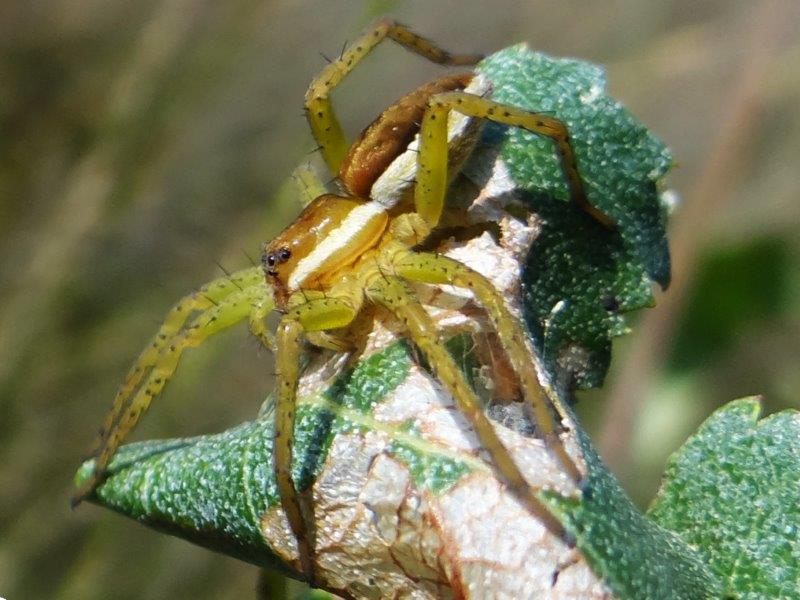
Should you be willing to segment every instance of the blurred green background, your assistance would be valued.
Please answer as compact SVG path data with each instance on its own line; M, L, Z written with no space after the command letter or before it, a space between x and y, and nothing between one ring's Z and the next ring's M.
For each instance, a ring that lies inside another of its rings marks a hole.
M800 344L800 176L800 5L792 0L735 0L641 2L634 0L535 2L444 0L409 2L144 0L137 2L82 0L5 1L0 8L0 597L10 598L253 598L257 569L164 536L89 505L69 511L70 481L128 367L174 300L226 269L241 269L298 209L288 194L280 191L293 167L306 160L313 144L301 114L305 86L325 62L377 15L390 14L452 50L489 52L522 40L557 55L572 55L606 65L612 92L673 148L678 164L670 180L683 199L671 226L675 264L674 283L657 308L635 320L635 333L616 344L614 366L604 390L584 394L579 408L600 449L636 501L644 507L657 488L666 458L713 408L735 397L764 392L769 412L798 404ZM271 386L272 360L241 327L187 356L175 381L141 427L138 437L174 436L216 431L253 416ZM354 133L392 99L438 72L421 60L389 45L378 50L335 96L346 127Z

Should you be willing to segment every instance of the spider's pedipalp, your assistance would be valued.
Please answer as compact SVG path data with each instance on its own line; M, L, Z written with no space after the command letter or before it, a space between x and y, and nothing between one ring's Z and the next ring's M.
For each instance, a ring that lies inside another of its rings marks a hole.
M271 337L257 320L274 308L271 291L264 283L261 269L256 267L243 270L211 282L180 301L170 310L158 332L146 349L142 352L118 391L112 408L107 415L92 454L96 460L92 475L73 497L73 505L78 503L95 488L102 478L110 460L123 440L136 425L155 397L159 395L175 371L183 351L187 348L197 346L210 336L250 316L251 330L267 347L271 347Z
M248 316L248 325L252 334L257 337L263 346L275 353L277 346L275 337L269 329L268 330L266 319L275 309L275 303L273 298L262 294L261 298L257 296L251 299L251 307Z

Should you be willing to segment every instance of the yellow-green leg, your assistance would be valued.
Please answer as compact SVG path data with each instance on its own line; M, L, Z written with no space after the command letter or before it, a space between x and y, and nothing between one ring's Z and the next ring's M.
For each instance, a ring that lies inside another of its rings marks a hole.
M199 345L210 336L248 317L252 311L265 315L273 309L271 290L263 283L263 273L256 279L255 272L261 273L261 268L253 268L235 274L228 278L217 280L178 302L171 310L152 342L141 354L117 393L113 407L106 417L94 451L95 463L92 475L77 492L73 498L73 504L80 502L99 484L110 460L119 446L147 410L154 397L158 395L174 373L181 355L186 348ZM265 344L269 339L269 334L257 327L253 331ZM255 319L251 319L251 326L255 324Z
M257 285L264 280L263 270L259 267L252 267L212 281L179 301L170 309L156 334L135 361L117 392L112 409L107 415L98 442L98 446L104 442L103 437L126 407L126 400L140 384L144 376L157 361L163 349L168 343L183 327L190 317L211 308L232 294L242 289ZM100 448L96 447L93 454Z
M416 346L423 352L438 379L453 397L459 410L470 422L484 448L488 451L495 466L507 486L550 531L561 538L565 535L562 527L536 496L536 492L529 484L498 436L475 393L466 381L460 369L441 342L437 328L426 311L403 282L395 277L384 277L376 280L367 291L368 296L374 301L384 306L402 322Z
M558 434L558 428L553 415L555 408L539 383L525 340L526 335L518 321L509 311L502 297L488 279L459 262L444 256L410 251L394 257L392 267L397 275L412 281L436 284L448 284L471 290L488 315L513 368L519 378L524 397L530 406L537 425L548 447L558 459L566 473L577 483L583 482L583 475L567 452Z
M301 569L312 584L314 579L314 563L313 508L305 509L292 480L293 444L296 410L296 400L301 354L301 342L305 332L314 332L344 327L350 324L357 315L357 307L342 299L326 297L313 299L293 307L282 319L277 332L277 394L275 416L274 455L274 466L281 503L297 542Z
M522 128L553 140L568 186L571 200L606 227L614 227L614 222L606 215L588 202L578 168L577 162L566 125L556 118L498 103L487 98L464 92L444 92L430 98L421 126L415 201L417 211L431 227L435 227L440 218L444 203L447 184L447 165L448 161L447 122L450 111L455 110L469 117L480 118L511 126Z
M447 52L428 40L414 33L404 26L388 19L381 19L344 51L342 55L325 67L322 71L312 82L305 96L305 107L309 124L327 165L332 174L337 174L348 149L348 144L340 124L333 110L329 96L331 92L355 67L372 49L385 39L392 39L407 49L420 55L435 63L454 66L476 64L482 57L478 55L455 55Z

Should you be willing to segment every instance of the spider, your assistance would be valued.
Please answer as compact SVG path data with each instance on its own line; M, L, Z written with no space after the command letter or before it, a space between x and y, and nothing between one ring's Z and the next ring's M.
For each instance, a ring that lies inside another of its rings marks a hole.
M339 178L341 193L325 193L311 202L293 223L263 248L262 265L239 271L209 283L179 301L168 313L158 332L133 365L119 389L95 447L93 474L75 494L75 504L90 495L102 482L111 457L173 375L184 350L199 345L218 332L247 318L251 332L276 353L277 381L275 412L274 467L281 503L297 543L300 569L311 582L314 576L314 540L308 503L295 487L291 473L296 398L304 344L357 354L374 320L386 315L401 326L469 421L505 484L534 514L558 528L500 440L475 393L442 342L436 324L413 290L415 284L449 285L469 291L486 314L542 436L567 475L578 484L583 476L558 436L561 413L539 383L522 326L489 280L460 262L425 248L445 226L458 222L459 212L445 205L446 188L475 146L482 123L489 121L525 129L553 140L573 202L607 227L615 226L608 217L587 202L566 125L555 118L489 100L490 84L472 72L445 76L419 87L388 108L349 145L333 110L329 94L377 44L388 38L431 61L452 67L477 64L480 55L452 55L404 26L386 19L377 22L313 80L305 96L305 112L327 168ZM282 315L275 336L268 331L265 318L275 309Z

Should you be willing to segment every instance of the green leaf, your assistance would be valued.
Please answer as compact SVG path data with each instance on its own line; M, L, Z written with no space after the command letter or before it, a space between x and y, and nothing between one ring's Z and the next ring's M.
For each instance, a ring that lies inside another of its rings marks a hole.
M741 599L772 598L797 598L800 575L800 489L797 482L800 471L800 415L795 411L785 411L759 420L761 408L758 398L747 398L730 403L712 415L672 458L666 472L664 483L648 514L654 521L676 532L696 549L715 573L725 582L727 597Z
M657 188L673 162L669 151L619 104L605 93L606 83L602 68L582 61L549 57L519 45L501 51L486 59L478 69L494 83L493 99L555 116L567 124L589 200L613 219L617 226L612 232L567 202L568 194L565 179L550 140L516 128L492 129L488 135L508 137L501 155L531 210L542 218L543 228L526 260L524 278L527 323L550 372L569 370L579 388L600 387L610 362L611 339L627 331L622 313L653 305L651 279L666 288L670 278L670 262L666 237L664 208Z
M582 496L567 488L539 441L508 430L517 460L533 483L551 491L542 496L573 536L583 557L573 557L573 552L524 510L495 478L494 471L475 456L464 421L453 417L453 404L426 372L413 364L407 347L401 343L391 346L338 378L325 391L300 399L298 431L303 431L293 473L312 473L316 482L315 508L320 528L337 523L346 531L338 536L337 554L321 563L336 573L348 565L347 585L339 586L329 571L321 570L330 590L352 594L362 586L398 586L421 591L432 580L441 588L464 585L507 590L518 597L535 596L554 585L579 585L586 596L609 587L618 598L712 598L718 585L695 552L676 535L645 519L624 495L583 434L577 438L588 465L587 486ZM98 489L94 501L155 528L258 565L291 571L292 540L283 523L271 463L273 423L269 414L220 434L167 442L146 442L124 446L112 462L109 479ZM424 544L437 559L430 563L418 556L417 545ZM485 552L487 566L470 564ZM78 473L78 482L89 473L90 462ZM405 572L428 577L402 579ZM318 449L329 447L323 461Z
M721 587L719 580L707 569L700 556L677 535L644 517L627 496L597 454L584 432L579 431L581 446L589 466L589 476L582 497L578 500L550 494L549 501L554 512L575 537L577 545L595 572L599 574L614 593L614 598L635 600L643 598L653 600L718 598Z

